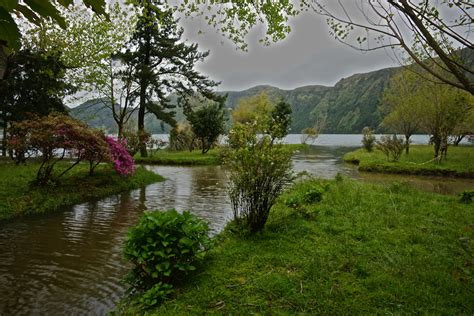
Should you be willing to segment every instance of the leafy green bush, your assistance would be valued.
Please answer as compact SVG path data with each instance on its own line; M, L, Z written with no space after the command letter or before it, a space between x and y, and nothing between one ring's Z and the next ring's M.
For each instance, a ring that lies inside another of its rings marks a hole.
M460 202L462 203L469 204L473 202L474 198L474 190L466 190L460 193Z
M368 152L372 152L374 147L376 138L375 137L373 134L373 130L368 127L364 127L362 131L363 137L362 142L363 146Z
M229 150L226 155L226 164L230 173L230 183L229 194L234 214L234 218L237 224L247 226L252 234L263 229L268 218L271 208L282 191L293 179L293 175L291 163L292 151L277 143L268 135L257 135L257 131L261 129L262 125L256 124L245 125L237 123L229 133Z
M284 199L283 202L286 205L297 211L301 215L307 218L309 218L314 214L314 210L310 206L321 201L323 197L324 192L328 190L328 187L313 186L305 190L300 190L295 193L291 194Z
M377 140L376 148L383 152L387 157L387 159L395 162L399 160L406 146L405 143L402 138L398 138L396 137L398 136L394 135L392 137L388 136L381 136L380 140L378 142Z
M131 229L125 244L124 252L125 258L135 266L125 279L131 286L130 292L146 293L142 303L149 307L160 303L172 290L172 285L180 281L188 273L196 269L195 263L203 258L205 252L208 248L210 241L208 236L209 228L207 223L188 212L180 214L175 209L164 212L156 211L143 214L138 225Z

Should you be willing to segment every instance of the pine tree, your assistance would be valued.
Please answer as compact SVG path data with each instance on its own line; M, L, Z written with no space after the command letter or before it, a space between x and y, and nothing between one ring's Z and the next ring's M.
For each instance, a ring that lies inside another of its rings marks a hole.
M197 44L188 44L180 40L184 29L179 27L171 9L165 9L164 2L157 0L140 0L135 3L141 10L135 31L127 46L127 51L122 55L123 63L132 66L133 71L132 76L138 87L134 95L139 104L138 115L138 133L141 135L145 133L145 114L150 111L160 120L173 126L177 123L174 118L175 113L168 97L172 93L176 93L178 97L178 105L187 106L187 97L198 93L208 99L217 101L221 98L213 93L212 88L219 84L194 70L195 64L208 56L209 52L199 52ZM143 142L140 147L141 156L147 156L146 147Z

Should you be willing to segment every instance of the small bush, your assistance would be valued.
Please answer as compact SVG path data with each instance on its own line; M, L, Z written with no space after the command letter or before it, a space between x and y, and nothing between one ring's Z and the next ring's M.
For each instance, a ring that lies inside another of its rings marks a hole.
M142 303L150 307L159 303L172 292L172 285L182 280L187 273L196 269L195 263L203 258L205 252L208 248L210 241L208 235L209 229L207 223L188 212L180 214L175 210L171 210L164 212L156 211L143 214L138 225L131 229L125 244L124 251L125 258L133 264L133 269L125 279L131 286L131 292L145 293Z
M461 193L460 194L460 203L469 204L473 202L474 198L474 190L466 190Z
M195 149L200 147L200 143L196 140L196 136L193 131L191 125L188 123L180 123L175 126L170 132L169 141L169 149L178 151L187 150L191 151Z
M304 202L309 204L312 203L320 202L322 200L323 194L323 190L319 188L312 188L304 193L303 200Z
M372 152L375 144L375 137L373 134L373 130L368 127L364 127L362 131L363 137L362 142L363 146L368 152Z
M309 219L314 213L314 209L308 208L308 206L319 202L322 200L324 192L328 190L328 188L324 188L318 186L312 187L305 190L298 191L285 198L283 201L284 204L291 208L295 210L300 214Z
M376 148L383 152L387 157L388 161L393 161L395 162L399 160L406 146L402 138L398 138L394 134L392 137L388 136L382 136L378 142L377 140Z

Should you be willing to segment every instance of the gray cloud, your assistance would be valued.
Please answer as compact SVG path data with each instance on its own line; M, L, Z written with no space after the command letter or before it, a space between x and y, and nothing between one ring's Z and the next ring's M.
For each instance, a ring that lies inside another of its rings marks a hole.
M205 62L199 65L199 69L215 80L222 82L218 90L242 90L258 84L269 84L284 89L290 89L300 86L313 84L326 85L333 85L338 81L355 73L367 72L396 65L384 50L367 53L362 53L338 42L329 36L329 31L324 18L313 13L306 13L295 18L291 21L292 31L289 37L283 41L266 47L258 42L262 29L253 31L248 35L249 52L237 51L233 44L209 27L202 21L197 18L193 20L180 20L185 30L184 38L199 44L201 49L210 50L210 55ZM198 35L200 29L205 33Z

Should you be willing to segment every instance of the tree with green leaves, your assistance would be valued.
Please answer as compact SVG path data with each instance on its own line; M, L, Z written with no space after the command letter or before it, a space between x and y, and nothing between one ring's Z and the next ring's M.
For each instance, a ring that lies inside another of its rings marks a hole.
M414 73L408 70L402 70L393 77L391 79L383 94L383 99L379 111L384 117L381 125L391 131L404 135L405 139L405 148L406 154L409 154L409 149L410 139L413 134L421 129L421 118L423 114L423 110L421 104L418 100L417 91L420 78Z
M274 108L274 104L270 101L266 92L263 92L258 95L246 98L242 98L239 102L235 109L231 113L233 123L239 123L244 124L249 123L260 120L270 118L270 115Z
M160 120L173 126L177 123L174 118L175 111L171 110L175 107L169 100L170 93L175 93L179 95L178 103L182 106L186 106L187 100L186 96L191 96L197 92L205 98L219 102L220 98L211 90L218 84L195 70L195 64L208 56L209 52L199 52L197 44L187 44L181 40L183 30L179 27L171 9L166 9L164 1L144 0L138 0L134 2L140 11L135 31L127 45L127 50L120 57L125 65L132 67L133 71L133 79L138 86L137 90L133 95L138 101L138 133L145 132L145 114L150 111ZM140 150L141 156L147 156L146 144L142 143Z
M49 53L61 52L61 61L67 66L67 76L69 81L82 91L87 91L88 97L101 98L110 94L110 71L120 67L120 63L113 57L123 49L125 44L130 38L136 24L136 17L135 6L120 4L118 0L108 2L106 8L109 19L91 13L85 6L80 5L71 7L62 14L68 26L67 28L62 28L52 21L42 23L29 29L24 36L23 46L32 49L40 49Z
M202 105L197 108L197 109L185 111L186 118L190 122L192 130L196 138L198 138L202 153L207 153L216 142L220 135L224 134L226 120L224 110L224 104L225 100L222 102L215 102Z
M51 53L61 50L61 61L66 65L68 81L75 85L82 95L87 92L82 98L95 99L102 101L103 107L109 108L118 128L118 137L121 138L125 126L137 108L132 99L132 93L137 87L132 78L132 68L123 64L120 59L116 57L130 38L136 23L136 13L133 6L122 4L118 2L109 2L106 7L110 19L105 19L89 12L84 6L75 6L63 14L68 25L66 29L60 28L54 22L44 23L27 31L24 46L29 46L33 48L40 48Z
M12 52L19 51L21 47L21 31L18 25L20 21L22 22L26 21L35 25L41 25L43 22L51 20L62 28L66 28L67 24L59 9L66 8L73 4L75 0L25 0L20 2L19 0L4 0L0 2L0 23L2 27L0 27L0 79L4 78L5 73L7 66L7 58ZM83 0L84 5L96 13L107 17L105 10L105 0Z
M466 114L467 118L455 128L450 136L451 142L452 142L454 146L458 146L461 141L468 135L470 135L474 134L474 105L472 105L471 109L467 115Z
M292 112L290 104L289 104L283 100L279 100L271 112L271 120L269 128L269 134L271 135L272 139L276 139L285 137L289 132L292 118L291 116Z
M423 130L431 135L431 140L434 145L434 157L439 161L446 158L448 143L448 137L453 134L457 127L464 123L468 118L474 106L473 96L462 90L445 85L440 85L430 81L421 80L417 90L417 102L420 103L423 110L421 117L421 126Z
M6 79L0 81L0 104L1 122L3 129L3 141L6 142L6 133L10 122L23 120L34 114L41 116L47 115L51 112L65 112L65 107L63 101L64 95L72 91L72 87L65 79L65 67L60 61L60 56L56 55L46 54L41 51L36 51L22 50L10 56L10 60ZM5 146L3 146L3 155L5 155Z

